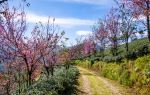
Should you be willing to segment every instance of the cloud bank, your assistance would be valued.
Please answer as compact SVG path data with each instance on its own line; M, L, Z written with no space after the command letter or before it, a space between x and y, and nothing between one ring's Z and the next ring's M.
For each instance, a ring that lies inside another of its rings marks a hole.
M71 26L69 27L82 26L89 26L94 25L95 21L91 20L84 19L74 18L56 18L54 23L59 25L62 26L66 27L64 26L68 27ZM27 22L32 23L42 22L44 24L48 22L48 16L43 16L31 13L28 13L26 17L27 18ZM53 22L53 17L52 18L51 16L50 21Z

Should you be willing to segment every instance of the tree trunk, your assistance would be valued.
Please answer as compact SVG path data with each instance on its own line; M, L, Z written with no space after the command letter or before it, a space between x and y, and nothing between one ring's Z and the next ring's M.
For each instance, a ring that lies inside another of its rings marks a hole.
M150 43L150 25L149 27L150 23L150 20L149 13L150 15L149 11L150 7L149 5L149 1L145 2L147 3L147 25L148 37Z
M51 74L53 77L54 73L54 66L52 66L51 69Z
M126 53L127 55L129 50L128 41L128 37L126 40Z
M7 95L10 95L10 84L7 84L6 91Z
M21 69L19 65L19 82L18 80L19 88L19 95L20 95L21 91Z
M27 79L28 77L27 82L28 86L32 85L31 84L31 75L32 73L30 71L28 62L26 56L24 56L24 60L26 65L27 71Z
M46 75L48 80L50 74L49 69L49 67L45 66L45 69L47 74Z
M32 73L33 72L29 71L28 75L29 87L31 84L32 80L31 75L32 77Z

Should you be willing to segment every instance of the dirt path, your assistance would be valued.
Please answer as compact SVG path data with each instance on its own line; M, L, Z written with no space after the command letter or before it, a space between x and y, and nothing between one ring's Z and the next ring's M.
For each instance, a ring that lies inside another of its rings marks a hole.
M91 95L92 95L92 92L90 87L90 83L87 76L86 75L82 75L83 86L82 84L83 92L85 92L81 94L88 95L86 94Z
M134 95L132 94L126 93L126 92L123 88L122 90L122 86L114 85L116 84L112 83L106 79L102 77L99 76L93 72L83 68L79 67L78 67L80 71L81 75L80 80L79 78L80 83L79 81L80 85L80 89L82 93L79 95Z

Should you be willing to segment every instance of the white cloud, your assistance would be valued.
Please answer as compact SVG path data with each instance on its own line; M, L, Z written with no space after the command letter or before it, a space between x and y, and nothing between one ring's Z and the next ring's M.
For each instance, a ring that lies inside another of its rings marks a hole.
M75 33L79 36L87 36L92 34L92 31L78 31Z
M148 33L147 35L147 31L144 31L142 35L140 33L136 33L137 38L140 38L147 37Z
M99 5L108 5L109 2L109 5L112 1L113 3L113 0L56 0L58 1L69 2L82 3L90 4Z
M137 20L144 21L146 20L146 17L142 15L141 15L137 18L133 18L133 21L139 21Z
M146 19L146 17L142 15L140 15L138 19L141 20L145 21Z
M82 19L74 18L56 18L55 20L55 24L57 24L64 27L69 27L80 26L85 25L89 26L94 25L95 21L91 20ZM27 13L26 19L27 17L27 22L32 23L36 23L40 21L41 22L45 24L46 22L47 24L48 18L47 16L43 16L31 13L29 13L28 15ZM49 19L51 20L50 21L52 22L53 21L53 17Z

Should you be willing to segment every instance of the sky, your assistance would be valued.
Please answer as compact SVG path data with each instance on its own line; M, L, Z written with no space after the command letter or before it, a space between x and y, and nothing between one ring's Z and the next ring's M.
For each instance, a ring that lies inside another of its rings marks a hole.
M75 44L76 42L75 38L76 39L83 35L86 36L92 33L92 26L97 22L99 18L103 19L107 14L109 11L115 4L113 1L114 0L28 0L26 1L30 3L30 6L26 8L27 16L26 16L27 18L28 26L34 26L36 22L42 21L40 22L45 23L46 23L49 16L51 19L55 18L55 24L59 26L59 31L65 31L65 37L69 38L68 44ZM17 0L14 0L15 4L18 3Z

